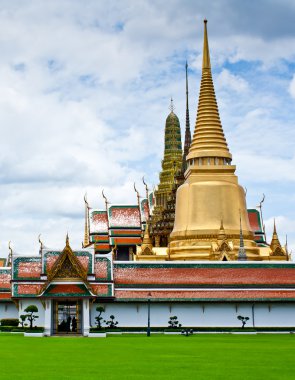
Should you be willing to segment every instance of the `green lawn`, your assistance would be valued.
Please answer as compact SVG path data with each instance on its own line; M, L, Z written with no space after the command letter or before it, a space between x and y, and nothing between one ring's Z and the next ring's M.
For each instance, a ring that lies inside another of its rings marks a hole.
M188 337L177 335L153 335L149 338L141 335L134 335L110 336L105 339L63 337L53 338L26 338L21 335L6 334L0 333L0 379L60 380L67 379L107 380L112 379L227 379L295 379L295 335L283 335L271 334L259 335L201 334Z

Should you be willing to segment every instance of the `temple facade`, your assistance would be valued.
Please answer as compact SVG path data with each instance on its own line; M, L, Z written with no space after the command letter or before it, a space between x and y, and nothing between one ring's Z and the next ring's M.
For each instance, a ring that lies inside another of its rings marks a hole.
M108 321L111 315L115 317L119 327L146 327L148 309L150 308L152 326L166 327L170 317L176 315L183 326L194 327L238 327L240 323L237 317L241 315L249 318L249 325L255 327L295 327L295 265L290 259L288 248L280 243L275 223L271 242L267 243L260 209L247 209L244 189L238 182L230 151L222 127L215 95L211 69L206 20L204 28L203 66L196 122L192 140L189 121L187 67L186 72L186 120L184 146L182 150L180 123L172 105L165 124L164 154L158 187L152 192L144 181L147 193L142 198L134 186L137 202L129 205L115 205L110 203L104 193L105 209L91 209L85 196L85 223L82 249L76 250L72 249L67 235L64 249L57 251L48 250L41 244L39 253L35 256L18 256L11 249L7 259L0 259L0 318L20 318L27 306L34 305L38 308L38 325L45 327L45 335L66 334L89 335L90 328L95 326L98 306L104 306L103 320Z

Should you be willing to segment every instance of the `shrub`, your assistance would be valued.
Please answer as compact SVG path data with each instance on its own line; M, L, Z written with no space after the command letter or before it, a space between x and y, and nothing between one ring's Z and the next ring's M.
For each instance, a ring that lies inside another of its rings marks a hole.
M242 328L246 327L245 326L245 325L249 319L249 317L244 317L240 315L236 318L242 322Z
M107 328L112 329L117 328L118 322L119 321L115 321L115 317L114 315L110 315L110 320L106 321L107 320L104 320L105 324L106 322Z
M177 316L170 317L170 320L168 322L168 328L179 328L183 326L179 323L178 318Z
M1 319L1 326L17 326L19 325L19 321L18 318L7 318L5 319Z
M38 312L38 310L37 306L33 305L29 305L24 311L27 313L26 316L26 317L30 323L30 329L34 328L33 327L33 322L39 317L33 314Z
M99 313L97 317L95 317L97 328L100 329L102 328L101 323L103 319L103 317L101 317L101 315L105 310L103 306L97 306L96 309L97 312Z

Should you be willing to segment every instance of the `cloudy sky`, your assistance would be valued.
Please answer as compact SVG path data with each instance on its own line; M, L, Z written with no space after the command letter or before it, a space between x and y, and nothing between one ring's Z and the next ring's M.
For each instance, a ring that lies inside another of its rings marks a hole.
M189 65L190 114L192 130L194 126L199 89L203 32L203 19L207 18L213 76L223 127L236 165L240 183L247 188L247 207L256 207L265 192L263 213L269 238L274 216L282 243L288 233L289 246L295 250L295 58L295 2L291 0L261 0L256 1L212 0L207 2L192 0L148 1L57 0L0 0L0 211L0 256L6 256L8 241L12 240L15 253L36 254L38 250L37 236L40 232L46 247L63 248L67 230L74 248L80 246L83 236L83 195L87 191L91 207L103 207L102 188L112 203L135 203L134 180L143 195L142 175L151 186L157 184L163 149L164 127L169 108L169 100L172 95L183 129L185 117L185 60Z

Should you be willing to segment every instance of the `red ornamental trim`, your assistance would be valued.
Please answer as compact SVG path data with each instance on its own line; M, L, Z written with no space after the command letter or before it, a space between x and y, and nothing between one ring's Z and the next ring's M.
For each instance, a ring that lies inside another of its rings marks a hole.
M77 285L73 284L63 284L61 285L56 285L52 287L53 288L49 290L47 294L54 294L65 293L69 294L74 293L79 293L84 294L85 292L85 288L83 289Z
M0 299L10 299L11 297L11 293L0 293Z
M195 299L193 298L206 300L215 299L242 299L266 299L295 299L295 291L250 291L245 290L241 291L181 291L177 290L171 291L156 291L152 290L142 291L127 291L115 290L115 297L118 299L124 299L128 298L135 299L145 299L149 298L154 299Z
M122 268L114 267L114 279L116 284L191 284L196 285L200 284L219 285L228 285L261 284L265 285L270 284L274 285L295 284L295 270L286 268L164 268Z
M140 237L136 238L130 238L116 237L112 237L111 240L112 244L123 245L134 245L139 244L141 243L141 239Z

